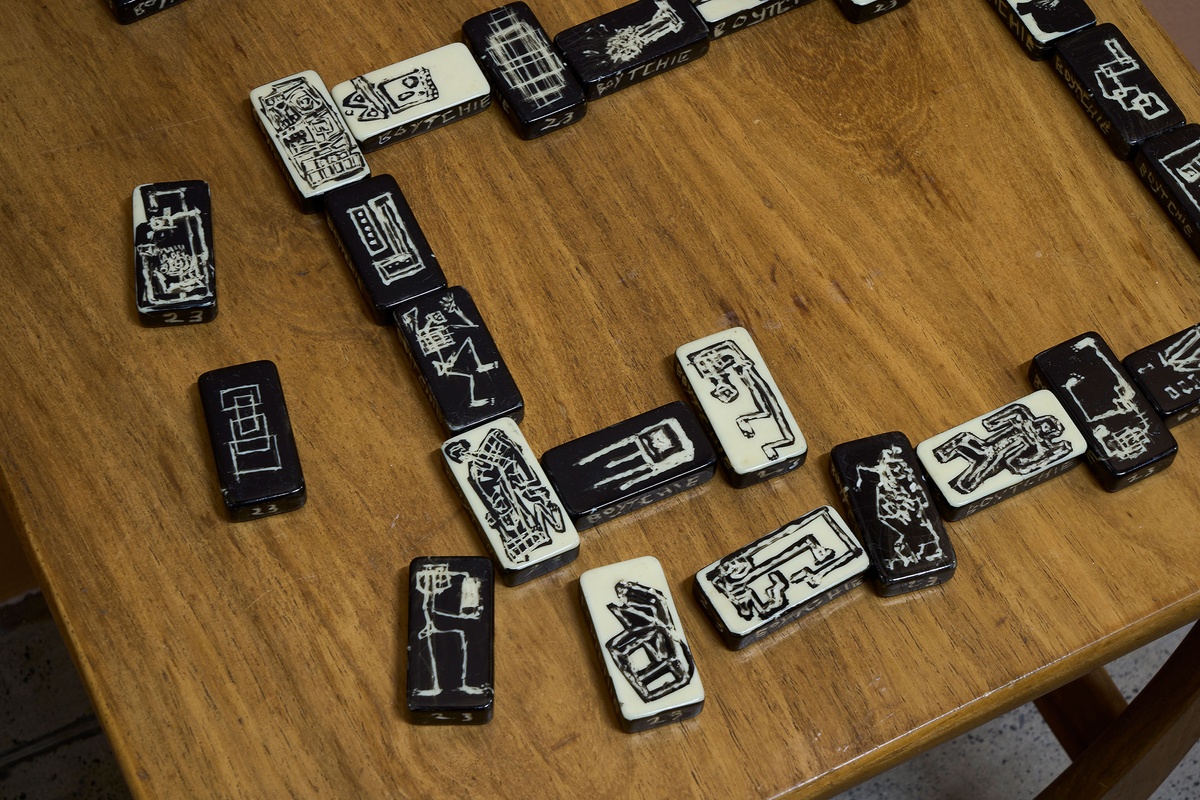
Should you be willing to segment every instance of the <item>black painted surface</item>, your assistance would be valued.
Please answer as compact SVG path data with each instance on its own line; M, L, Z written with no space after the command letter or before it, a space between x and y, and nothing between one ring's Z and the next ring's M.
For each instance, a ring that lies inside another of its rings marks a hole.
M444 557L418 557L410 563L409 576L406 696L410 720L417 724L484 724L492 719L494 703L494 586L491 561L484 557L448 556Z
M277 368L271 361L262 360L218 369L202 374L197 382L224 503L231 520L246 521L299 509L306 501L306 488Z
M1057 42L1067 36L1084 30L1096 24L1096 16L1084 0L987 0L1004 22L1005 26L1032 59L1042 60L1053 54Z
M1124 359L1123 365L1169 428L1200 414L1200 325L1195 325L1137 351Z
M1132 45L1115 25L1106 23L1061 40L1053 60L1054 68L1118 157L1125 160L1131 159L1136 147L1144 141L1184 124L1184 115Z
M697 2L697 8L710 27L710 38L717 39L768 20L799 7L809 4L812 0L768 0L750 8L738 11L716 19L706 18L703 3Z
M836 0L837 4L844 15L850 21L857 24L865 22L896 10L908 4L909 0L873 0L865 5L853 2L853 0Z
M542 457L542 466L579 531L707 482L715 473L716 453L694 412L683 401L677 401L547 450Z
M1111 349L1097 333L1089 332L1072 338L1035 356L1031 363L1030 376L1035 387L1048 389L1056 395L1088 443L1087 460L1101 485L1108 491L1116 491L1166 468L1174 459L1179 447L1159 415L1137 388Z
M140 20L183 2L183 0L108 0L109 5L117 20L122 24L129 24Z
M463 26L463 37L501 101L501 106L523 139L532 139L582 120L587 110L583 88L526 3L517 1L469 19Z
M134 263L136 303L140 323L150 327L158 327L209 322L217 316L217 299L211 199L208 184L200 180L144 184L135 189L135 211L139 201L146 219L134 227Z
M688 0L638 0L633 3L563 31L555 37L554 42L583 84L587 100L594 100L695 60L707 52L709 43L709 27Z
M497 418L508 416L519 422L523 416L523 398L472 298L465 288L459 286L421 296L396 308L394 318L401 339L443 427L448 434L455 434Z
M326 195L324 204L328 223L378 324L393 324L392 313L398 306L421 295L447 287L447 281L428 242L395 179L390 175L382 174L335 190Z
M1173 223L1196 253L1200 256L1200 125L1190 124L1145 141L1138 149L1134 164L1139 177L1155 197Z
M831 471L847 514L847 520L862 541L872 565L872 578L880 595L891 596L944 583L953 576L956 566L955 553L911 444L903 433L891 432L836 445L831 452Z

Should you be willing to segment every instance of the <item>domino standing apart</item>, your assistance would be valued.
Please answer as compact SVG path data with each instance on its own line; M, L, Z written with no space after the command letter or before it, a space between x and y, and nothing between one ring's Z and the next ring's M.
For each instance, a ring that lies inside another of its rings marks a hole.
M395 179L389 175L378 175L330 192L325 199L325 210L328 224L377 323L393 325L395 309L414 298L447 287L447 281L428 242Z
M743 488L796 469L804 463L808 451L805 438L756 346L745 328L735 327L683 345L676 350L676 371L688 394L697 404L722 453L722 462L734 487Z
M484 424L446 441L441 449L445 464L499 569L502 578L509 587L521 584L569 563L578 556L580 541L576 530L516 423L507 417Z
M907 5L910 0L836 0L837 4L845 17L850 21L857 24L871 20Z
M651 555L585 571L579 578L582 599L622 728L626 732L637 732L698 716L703 707L704 690L661 564Z
M1035 388L1050 390L1059 399L1087 442L1087 460L1102 487L1111 493L1169 467L1178 451L1177 443L1149 402L1136 388L1115 354L1098 333L1087 332L1041 352L1031 360L1030 378Z
M710 28L710 38L716 39L773 18L781 14L812 2L812 0L695 0L697 10Z
M207 182L195 180L140 185L134 189L132 210L135 271L136 306L141 324L152 327L209 322L217 315L216 282L210 195Z
M550 41L544 29L526 3L514 2L469 19L463 26L463 36L497 94L503 109L523 139L532 139L582 120L587 110L583 88Z
M199 392L224 503L232 521L244 521L291 511L302 507L306 501L306 488L277 368L271 361L262 360L205 372L198 379Z
M1173 427L1200 414L1200 325L1195 325L1135 352L1124 359L1123 364L1168 427Z
M707 52L709 45L709 27L689 0L638 0L630 4L560 32L553 40L568 64L582 82L587 100L594 100L695 60Z
M956 521L993 505L1065 472L1079 464L1087 448L1085 439L1054 394L1046 390L1041 390L921 442L916 448L918 458L932 482L935 501L944 519Z
M1107 22L1061 41L1054 55L1054 68L1119 158L1129 160L1140 143L1185 124L1184 115L1130 43L1116 26Z
M694 596L717 628L725 644L732 649L741 649L862 584L865 572L870 566L868 555L833 507L823 506L762 537L697 572L693 584Z
M491 103L490 86L467 47L461 43L453 43L423 54L374 71L334 86L330 94L364 153L433 130L484 111Z
M524 414L523 398L473 300L465 288L457 286L423 295L396 307L394 319L406 352L439 419L447 433L453 435L498 418L508 416L519 422Z
M304 213L315 213L321 210L323 196L330 191L369 176L370 170L361 150L336 108L322 80L315 71L307 70L258 87L251 91L250 98L258 123L287 177Z
M908 438L901 432L891 432L836 445L831 452L831 471L850 523L858 534L870 560L872 578L880 595L892 596L945 583L952 577L956 568L956 556Z
M1190 124L1179 129L1162 134L1144 143L1138 149L1134 164L1139 177L1155 197L1194 251L1200 256L1200 125Z
M695 415L682 401L676 401L553 448L543 453L542 464L577 529L583 530L698 486L711 479L715 471L716 454Z
M1096 16L1084 0L996 0L987 0L1005 23L1009 31L1022 46L1030 58L1037 60L1045 59L1052 55L1058 41L1095 25Z
M485 557L444 556L415 558L410 564L409 575L406 699L411 721L417 724L484 724L492 719L494 706L494 585L491 562Z
M183 0L108 0L109 6L120 24L129 24L157 13L180 3Z

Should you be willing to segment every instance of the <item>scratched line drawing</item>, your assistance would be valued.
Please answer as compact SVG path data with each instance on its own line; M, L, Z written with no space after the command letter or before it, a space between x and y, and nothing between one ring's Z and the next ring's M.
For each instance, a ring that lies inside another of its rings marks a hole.
M613 473L595 482L595 488L619 481L619 488L623 491L688 462L695 456L695 445L687 435L678 419L670 417L649 426L636 433L618 440L576 462L576 466L582 466L606 457L603 467Z
M637 59L648 46L654 42L683 30L684 22L676 10L665 0L655 0L656 10L648 20L642 23L621 28L614 31L605 44L605 55L615 65L631 62Z
M1076 371L1065 381L1064 387L1091 427L1097 441L1106 456L1124 460L1138 459L1150 449L1152 420L1138 401L1137 391L1101 351L1092 337L1085 337L1071 346L1074 351L1090 350L1089 361L1100 368L1099 373L1085 374Z
M519 17L514 7L506 6L488 21L488 36L485 50L504 78L507 84L519 93L522 99L538 109L552 105L563 97L567 82L564 63L554 53L544 32Z
M745 393L753 403L753 411L736 417L735 422L738 429L746 439L754 439L762 432L777 433L777 437L762 443L761 450L769 460L777 460L780 456L779 449L795 444L796 438L778 396L759 371L757 363L746 355L734 340L727 339L688 355L689 362L711 386L711 396L726 405L737 402ZM763 431L757 430L754 423L764 420L772 424L763 426Z
M422 354L430 359L438 376L458 378L467 381L469 396L469 407L476 408L494 404L495 397L477 397L475 376L491 371L499 366L499 361L482 362L473 339L469 332L481 328L460 310L453 296L448 294L439 303L440 309L428 313L423 321L419 319L418 309L414 307L405 312L401 317L403 324L414 333Z
M1072 18L1079 13L1062 0L1009 0L1015 11L1024 21L1035 35L1045 36L1050 34L1070 32L1078 27L1078 20Z
M644 702L654 701L688 685L695 671L693 657L679 630L679 626L670 611L664 594L657 589L631 580L622 580L614 588L617 598L616 602L607 604L609 611L618 619L624 630L611 638L604 645L620 672Z
M1162 159L1162 163L1178 186L1186 195L1196 209L1200 211L1200 139L1190 143L1184 147L1169 154Z
M277 437L270 431L267 418L262 411L262 392L259 384L249 384L220 391L221 410L228 413L231 438L227 445L235 477L239 479L249 474L282 470Z
M1160 356L1161 363L1166 367L1178 373L1185 373L1200 372L1200 326L1194 326L1186 331L1180 338L1164 349Z
M429 697L452 691L482 696L491 688L486 682L476 686L468 683L468 631L474 627L463 622L480 620L484 612L480 579L464 571L452 570L449 564L437 562L423 565L415 577L416 590L421 594L422 624L417 636L424 647L428 662L430 684L410 690L412 694Z
M394 282L421 272L426 266L409 233L392 195L386 192L368 200L363 204L346 209L346 213L350 218L361 241L371 257L373 266L384 286Z
M468 468L468 482L487 510L485 520L488 526L498 532L506 556L515 563L523 563L529 560L531 551L553 544L553 534L565 532L564 514L547 487L524 457L519 446L501 429L491 429L475 449L465 440L453 441L445 447L446 456L456 463L466 464Z
M141 188L141 208L147 220L137 226L135 252L147 294L146 300L149 305L158 305L207 300L213 296L211 275L212 259L205 234L202 210L188 203L188 186L160 190L151 185Z
M888 552L892 555L883 564L889 570L896 570L898 566L909 567L919 563L939 561L945 558L941 536L930 521L934 512L917 476L903 457L901 449L894 445L883 450L875 466L857 465L854 489L862 491L865 483L873 483L876 518L895 536Z
M741 618L752 621L763 620L792 604L789 593L795 587L805 586L819 590L825 577L862 555L864 550L842 525L833 524L829 509L821 509L819 513L782 528L723 558L705 575L713 587L731 603Z
M350 80L354 90L341 100L342 110L345 115L359 122L374 122L385 120L406 110L436 100L441 94L428 67L418 66L404 73L376 82L371 81L367 76L359 76Z
M327 183L334 182L363 170L366 166L365 160L351 136L321 93L302 75L274 84L269 92L258 100L261 112L273 130L273 137L278 141L302 179L314 190Z
M1145 120L1153 120L1169 112L1169 106L1155 93L1146 91L1137 86L1136 82L1126 83L1135 79L1134 74L1142 71L1142 65L1128 54L1119 40L1111 38L1102 42L1112 56L1112 60L1099 65L1095 71L1094 76L1104 97L1119 103L1125 111L1139 113Z
M957 459L968 461L966 468L947 483L956 491L965 495L974 492L987 481L1006 472L1016 475L1033 474L1071 453L1072 445L1065 437L1066 429L1061 420L1051 415L1036 416L1028 407L1020 403L1013 403L986 416L979 422L990 435L982 437L970 431L960 432L932 450L938 462L945 464Z

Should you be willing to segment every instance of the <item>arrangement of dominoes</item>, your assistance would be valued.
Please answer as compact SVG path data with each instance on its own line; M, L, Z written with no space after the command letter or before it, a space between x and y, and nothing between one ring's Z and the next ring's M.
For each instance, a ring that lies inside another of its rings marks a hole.
M584 119L588 103L705 55L710 41L811 2L797 0L638 0L550 39L526 3L516 2L469 19L458 42L327 88L312 70L281 78L250 92L253 109L304 212L323 212L378 325L394 325L445 432L444 465L492 558L421 556L410 565L407 693L411 719L418 723L485 723L492 717L494 569L508 587L524 583L574 561L581 545L578 532L700 485L713 477L719 459L731 484L739 489L786 474L803 465L808 448L799 424L748 331L731 328L678 347L675 368L691 405L679 400L550 449L539 460L520 432L523 398L468 290L449 283L395 179L371 174L364 154L488 109L495 95L521 138L533 139ZM1035 392L913 446L903 432L889 432L837 445L830 454L833 477L847 520L831 505L820 506L694 573L693 594L729 648L741 649L871 578L879 594L889 596L942 584L953 576L957 560L942 520L959 520L1088 461L1102 488L1114 492L1169 466L1178 450L1169 428L1200 413L1200 330L1198 324L1120 360L1097 332L1084 333L1034 356L1030 375ZM1129 160L1192 247L1200 253L1200 126L1190 124L1123 35L1112 24L1099 24L1084 0L988 0L1032 59L1048 59L1120 159ZM704 704L704 691L660 562L647 555L583 572L579 588L623 729L637 731L696 716ZM232 520L248 520L298 509L307 496L277 369L268 360L215 369L199 377L199 390L225 504ZM210 197L203 180L139 185L133 199L137 308L143 324L157 326L208 322L217 314ZM849 20L860 23L905 5L909 0L836 0ZM179 0L109 0L122 23L162 10Z

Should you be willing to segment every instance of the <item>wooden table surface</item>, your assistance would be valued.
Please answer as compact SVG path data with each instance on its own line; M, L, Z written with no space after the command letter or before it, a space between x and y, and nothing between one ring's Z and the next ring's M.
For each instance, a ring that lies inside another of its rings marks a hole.
M415 728L402 715L407 564L414 556L484 552L437 460L442 435L391 330L373 325L321 216L300 215L251 116L249 89L307 67L332 84L457 40L460 23L492 0L190 1L131 26L117 26L102 0L46 3L0 3L1 220L0 489L137 797L366 797L594 795L827 796L1200 616L1200 423L1176 428L1181 453L1169 471L1117 494L1105 494L1084 467L951 527L959 569L947 586L885 601L863 587L744 651L728 652L689 595L690 576L706 563L834 498L827 452L838 442L898 428L916 442L1030 392L1025 363L1039 350L1094 328L1122 355L1199 321L1200 264L1126 164L1116 160L1047 65L1029 62L986 3L921 0L871 23L853 27L825 0L713 43L706 58L593 104L583 123L531 143L517 139L498 109L369 155L372 171L397 177L451 281L471 289L527 400L523 431L537 452L682 396L668 361L676 345L739 323L750 329L809 438L810 461L796 474L740 491L721 480L587 532L576 563L519 588L497 587L496 719L482 728ZM582 570L649 553L663 561L709 697L699 718L635 736L619 732L576 596ZM224 520L194 380L206 369L271 358L281 373L310 491L301 511L242 525ZM212 185L221 315L211 325L143 329L134 313L129 199L136 183L198 178ZM1200 120L1200 80L1137 0L1089 0L1100 18L1121 26L1190 118ZM534 4L551 33L611 9L603 0Z

